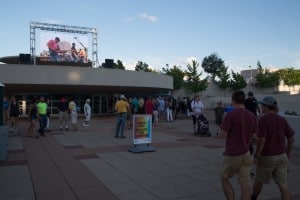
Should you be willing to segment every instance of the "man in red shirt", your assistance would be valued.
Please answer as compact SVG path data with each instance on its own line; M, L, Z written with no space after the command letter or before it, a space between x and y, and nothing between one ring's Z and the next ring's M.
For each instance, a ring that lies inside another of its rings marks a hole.
M58 44L60 41L60 40L57 36L54 40L52 39L48 41L47 45L49 50L50 56L50 61L58 61L58 54L59 48Z
M233 200L235 197L234 191L230 181L230 178L237 173L241 189L241 200L250 200L250 170L252 162L250 155L249 149L251 141L255 136L257 124L256 116L245 108L244 103L245 97L245 93L240 90L233 93L231 102L235 109L226 114L225 118L221 125L222 133L226 138L226 143L224 155L223 167L221 175L222 187L227 199Z
M262 111L264 115L260 117L258 124L258 140L256 150L254 156L254 161L257 165L256 172L256 179L253 185L252 196L252 200L256 200L262 190L264 183L268 183L272 176L278 185L281 193L281 198L285 200L291 199L287 183L288 163L288 159L290 156L294 141L293 137L295 133L293 129L289 125L285 118L282 117L276 113L277 109L277 102L275 98L271 96L267 96L259 102L262 106Z
M151 115L152 120L152 124L154 122L153 117L153 112L154 104L153 104L151 96L148 96L145 104L145 113Z
M153 110L153 104L151 96L148 96L145 104L145 110L146 114L151 114L152 116Z

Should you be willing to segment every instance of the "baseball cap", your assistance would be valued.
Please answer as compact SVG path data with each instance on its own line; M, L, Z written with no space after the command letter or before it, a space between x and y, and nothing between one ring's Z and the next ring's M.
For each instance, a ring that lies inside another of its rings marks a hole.
M275 98L271 96L266 96L268 97L264 97L263 99L258 102L258 103L270 106L277 106L277 102Z
M126 99L124 95L120 95L120 99Z

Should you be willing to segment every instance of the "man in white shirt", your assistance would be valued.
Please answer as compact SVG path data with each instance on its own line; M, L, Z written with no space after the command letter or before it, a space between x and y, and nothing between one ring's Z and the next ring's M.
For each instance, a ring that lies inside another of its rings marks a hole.
M160 121L164 120L162 119L165 118L165 100L161 97L160 96L158 100L159 104L158 110L159 112L159 117Z
M89 126L89 122L91 118L91 112L90 99L86 99L86 101L84 107L85 123L83 123L83 127L84 126L88 127Z
M194 100L193 100L191 104L192 112L193 126L194 134L196 131L196 123L199 116L202 115L202 112L204 108L204 105L202 101L200 101L200 96L198 95L196 95Z

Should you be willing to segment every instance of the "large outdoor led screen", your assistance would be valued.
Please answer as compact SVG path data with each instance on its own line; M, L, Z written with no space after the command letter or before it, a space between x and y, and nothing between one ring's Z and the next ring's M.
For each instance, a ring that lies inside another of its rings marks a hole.
M40 31L40 52L39 54L41 62L42 61L67 62L86 63L88 62L88 36L86 35L70 33L66 33L46 31Z

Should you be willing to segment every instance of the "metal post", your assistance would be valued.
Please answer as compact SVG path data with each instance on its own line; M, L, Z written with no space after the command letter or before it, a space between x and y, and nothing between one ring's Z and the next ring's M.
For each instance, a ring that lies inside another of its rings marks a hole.
M253 82L252 77L252 70L250 65L249 64L250 74L250 84L252 85Z

